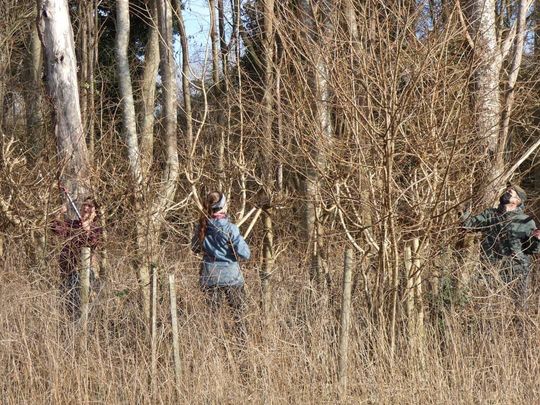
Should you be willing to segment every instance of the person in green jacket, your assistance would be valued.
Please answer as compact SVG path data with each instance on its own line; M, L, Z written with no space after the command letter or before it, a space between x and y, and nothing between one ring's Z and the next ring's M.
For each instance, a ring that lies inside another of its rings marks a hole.
M532 218L524 213L524 204L527 198L527 194L520 186L510 185L500 197L499 206L495 208L488 208L478 215L472 216L469 211L462 215L462 225L466 230L482 232L483 236L481 244L481 255L483 263L491 267L498 267L501 280L508 286L515 303L519 306L524 305L528 295L528 288L531 263L531 255L540 252L540 232Z

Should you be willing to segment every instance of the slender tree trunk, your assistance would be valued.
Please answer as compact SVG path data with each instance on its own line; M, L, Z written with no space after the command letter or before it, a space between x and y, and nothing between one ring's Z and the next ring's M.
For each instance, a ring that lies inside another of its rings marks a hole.
M157 13L155 0L150 0L148 4L152 18L150 25L150 32L145 51L145 66L142 79L141 88L140 119L140 144L141 162L143 177L147 177L151 167L153 159L154 131L155 115L155 98L156 84L160 60L159 49L159 36L157 24Z
M166 153L166 161L164 171L162 177L162 184L155 202L153 212L154 222L159 218L164 210L172 204L176 190L177 181L179 174L179 164L177 140L177 116L176 101L177 87L175 73L175 63L173 55L173 50L172 9L170 0L158 0L158 22L160 38L160 50L161 62L163 117L164 125L164 133Z
M275 179L274 137L273 132L274 113L273 109L274 101L274 45L274 0L263 0L264 20L263 44L264 54L264 91L262 103L264 110L264 132L261 146L263 157L261 160L262 167L260 168L263 175L264 188L266 194L265 198L268 202L269 206L264 214L263 262L260 275L262 290L262 306L266 316L269 311L271 301L270 278L274 261L273 252L274 248L273 243L274 240L272 218L270 211Z
M150 301L151 297L150 276L150 267L147 253L149 244L148 240L149 230L148 215L143 206L142 193L142 187L143 177L139 147L137 136L135 109L129 63L127 55L130 23L129 16L129 0L117 0L117 24L116 49L119 89L120 91L124 138L127 149L127 155L130 172L134 188L135 212L137 233L138 259L137 273L139 284L143 313L150 320Z
M193 120L191 96L190 83L190 67L189 52L188 35L186 31L180 3L178 2L175 9L178 21L181 48L182 52L182 92L184 103L184 108L186 123L185 135L186 145L186 149L188 152L188 160L191 156L191 150L193 146Z
M87 125L88 131L87 136L91 162L93 162L95 153L96 134L95 129L96 122L95 97L96 93L95 76L95 70L98 63L98 52L99 36L97 20L97 3L93 0L88 2L87 21L89 31L88 38L89 38L88 47L89 59L87 75L88 81L88 120Z
M79 0L78 9L79 31L77 35L78 39L77 49L79 62L78 76L80 85L80 95L81 117L83 128L85 135L88 128L88 90L89 80L87 75L89 68L89 56L88 52L89 30L87 15L88 11L88 5L92 1L84 0Z
M219 91L220 98L225 96L226 102L219 112L217 120L220 134L219 145L219 150L218 169L220 188L224 185L226 178L226 161L225 157L226 143L228 136L231 132L231 95L229 91L229 69L228 46L226 41L225 20L225 13L223 0L217 0L218 14L218 28L222 70L221 73L222 77L220 82Z
M322 228L320 223L319 212L321 203L319 189L319 173L324 171L326 167L325 151L332 139L334 131L331 119L329 74L324 52L326 42L330 33L332 4L331 0L323 0L317 4L316 9L311 2L303 1L302 6L303 13L302 18L307 18L314 46L314 62L312 80L313 97L316 114L317 126L319 130L312 153L313 164L306 169L305 190L306 197L305 220L305 228L312 247L310 273L310 278L319 284L325 277L322 260L323 241ZM319 32L319 20L321 24L323 32Z
M232 0L233 28L233 37L230 41L235 44L235 78L237 82L238 92L239 126L238 133L239 139L238 162L243 166L246 162L245 156L244 133L244 125L243 88L242 67L241 69L242 58L241 60L242 47L239 41L245 37L242 34L242 28L240 8L240 0ZM245 171L241 171L239 182L241 189L241 210L242 216L245 211L247 199L247 177Z
M26 70L27 76L27 87L25 92L26 118L28 137L28 148L34 155L38 155L42 149L44 144L43 133L42 128L43 124L42 103L42 68L43 64L42 45L39 36L37 26L33 26L30 34L28 48L28 54Z
M514 101L515 93L515 87L518 77L521 65L526 32L526 22L528 10L529 0L521 0L519 4L515 42L513 48L511 65L504 97L500 132L496 157L494 167L501 168L500 172L505 169L505 160L509 135L510 119ZM493 182L499 180L498 183L504 182L504 178L494 178Z
M216 26L216 0L208 0L208 5L210 13L210 38L212 54L212 76L214 86L218 85L219 79L219 56L218 40Z
M137 192L140 192L140 188L142 183L142 175L141 162L137 134L135 109L129 62L127 54L129 38L130 23L129 14L129 0L117 0L117 7L116 53L118 73L117 73L120 91L124 138L127 147L128 161L132 178Z
M227 94L228 88L228 48L226 40L225 23L225 14L224 9L223 0L217 0L218 12L218 23L219 31L220 45L222 68L222 73L224 80L223 87L223 91Z
M95 145L95 113L94 109L95 105L95 94L94 71L97 60L96 48L98 44L97 34L96 9L96 5L94 0L79 0L79 20L80 42L79 46L80 62L79 74L81 86L80 103L81 101L81 112L83 127L87 141L90 160L93 161Z

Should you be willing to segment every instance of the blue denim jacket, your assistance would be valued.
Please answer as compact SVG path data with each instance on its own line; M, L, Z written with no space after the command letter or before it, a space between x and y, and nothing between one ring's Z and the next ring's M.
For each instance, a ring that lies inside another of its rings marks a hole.
M227 217L218 219L214 218L209 219L205 238L201 247L198 232L200 227L196 227L191 243L192 249L195 253L203 253L203 259L200 278L201 285L206 286L223 286L242 285L244 280L238 264L239 259L246 260L250 258L250 251L249 247L241 235L237 226L231 223Z

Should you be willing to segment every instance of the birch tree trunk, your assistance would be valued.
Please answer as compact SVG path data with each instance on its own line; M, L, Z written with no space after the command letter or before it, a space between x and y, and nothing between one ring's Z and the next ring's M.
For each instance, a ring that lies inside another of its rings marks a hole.
M47 81L49 94L53 105L56 117L55 133L57 141L59 164L61 171L60 177L63 184L78 204L84 197L89 187L88 156L81 120L77 79L77 66L75 58L73 34L69 14L67 0L43 0L38 13L39 30L45 53Z
M485 167L486 171L491 173L483 182L487 183L487 189L485 195L485 202L491 201L497 192L493 184L488 184L502 174L503 167L494 167L498 145L500 126L500 116L501 108L499 86L502 63L502 57L497 40L496 5L494 0L466 0L464 10L470 25L471 36L474 40L475 92L475 116L478 138L484 140L491 167Z

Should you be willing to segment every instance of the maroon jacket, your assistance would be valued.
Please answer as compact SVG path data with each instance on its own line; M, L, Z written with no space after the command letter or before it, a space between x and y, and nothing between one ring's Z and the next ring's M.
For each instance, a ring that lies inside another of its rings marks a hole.
M99 244L101 239L102 231L101 227L93 223L89 231L85 231L82 227L80 220L55 220L52 225L52 232L66 239L59 256L59 262L60 272L63 277L77 272L82 247L90 247L93 251Z

